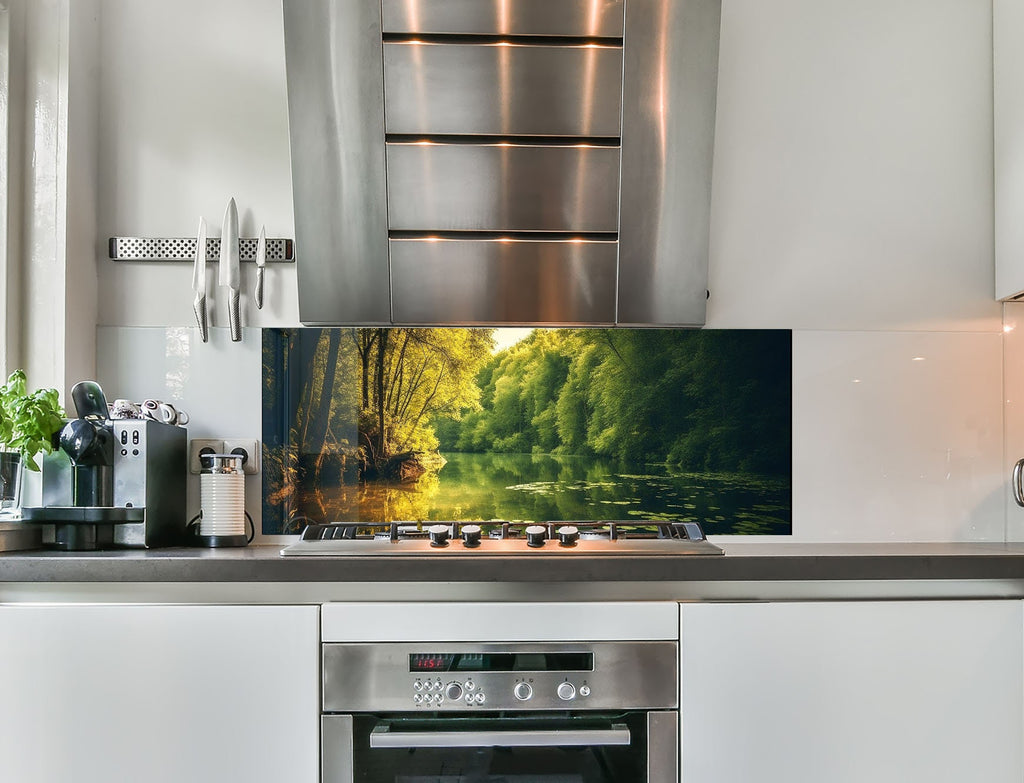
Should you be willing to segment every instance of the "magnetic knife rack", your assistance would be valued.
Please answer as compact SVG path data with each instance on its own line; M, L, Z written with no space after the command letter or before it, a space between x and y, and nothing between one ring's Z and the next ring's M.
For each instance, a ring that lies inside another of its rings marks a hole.
M151 262L194 262L198 240L194 237L167 238L112 237L109 240L109 258L114 261ZM266 263L294 263L294 243L292 239L280 238L266 238ZM255 262L258 238L239 238L240 262ZM206 261L215 263L219 261L221 238L211 238L206 239Z

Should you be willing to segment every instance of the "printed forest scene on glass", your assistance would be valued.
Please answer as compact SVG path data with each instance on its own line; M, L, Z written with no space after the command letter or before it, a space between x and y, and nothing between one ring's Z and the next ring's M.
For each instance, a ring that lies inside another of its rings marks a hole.
M431 328L291 328L263 330L264 534L299 533L307 522L475 521L642 520L699 521L707 534L791 534L791 332L782 330Z

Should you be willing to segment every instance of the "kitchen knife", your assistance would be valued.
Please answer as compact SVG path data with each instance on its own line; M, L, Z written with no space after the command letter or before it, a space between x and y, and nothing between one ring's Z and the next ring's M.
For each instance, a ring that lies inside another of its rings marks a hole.
M261 226L260 234L258 238L255 261L256 265L256 282L254 294L254 301L257 309L262 309L263 303L265 266L266 260L266 237L265 226Z
M195 293L195 298L193 304L194 310L202 341L208 343L208 325L206 301L206 243L207 227L205 218L200 218L197 240L197 246L194 265L192 286Z
M229 288L229 323L232 341L241 341L240 314L240 272L239 268L240 258L238 230L238 218L235 200L231 198L228 203L223 223L219 263L219 285Z

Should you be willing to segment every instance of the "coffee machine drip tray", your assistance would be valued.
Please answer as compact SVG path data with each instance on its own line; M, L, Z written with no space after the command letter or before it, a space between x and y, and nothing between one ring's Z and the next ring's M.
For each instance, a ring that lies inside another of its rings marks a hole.
M47 506L43 507L25 507L21 509L22 520L26 522L58 524L117 524L141 522L145 521L145 509L140 507L75 506Z
M145 522L145 507L84 506L22 507L22 521L52 525L52 547L67 551L80 551L107 548L115 544L115 525ZM48 540L44 534L44 542Z

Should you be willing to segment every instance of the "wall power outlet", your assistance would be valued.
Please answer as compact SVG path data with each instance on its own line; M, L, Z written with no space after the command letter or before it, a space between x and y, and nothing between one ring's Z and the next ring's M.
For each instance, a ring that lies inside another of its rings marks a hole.
M233 454L241 454L243 457L243 472L248 475L258 474L260 471L260 445L258 440L254 439L224 438L224 453Z
M260 472L261 457L259 440L238 438L210 439L195 438L189 442L189 472L193 474L199 474L201 470L200 456L205 453L229 454L233 453L243 455L243 472L248 475L254 475Z
M224 453L224 441L216 439L202 439L196 438L189 441L189 472L192 474L199 474L201 470L201 466L200 455L206 453Z

